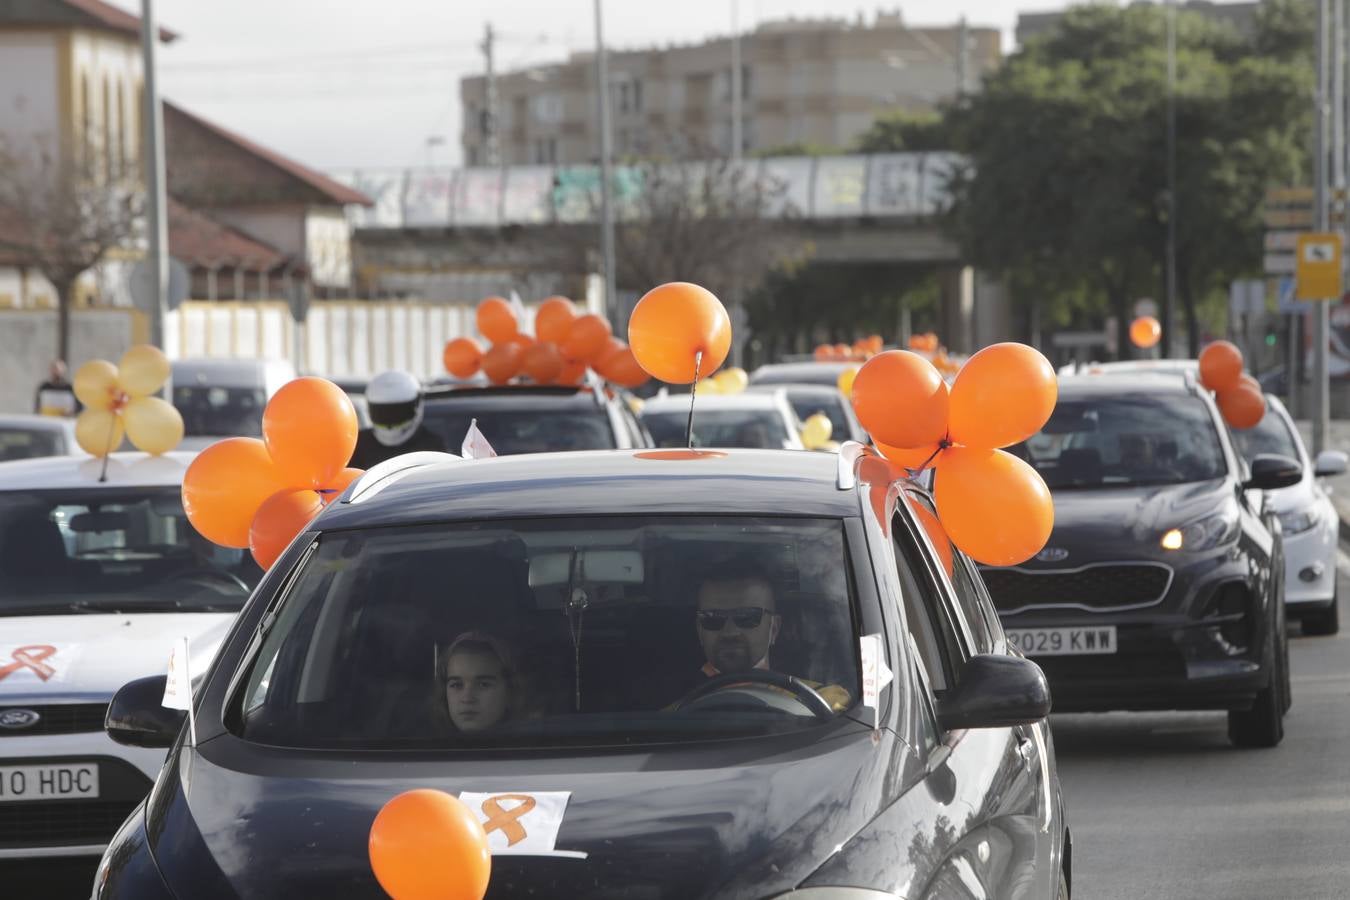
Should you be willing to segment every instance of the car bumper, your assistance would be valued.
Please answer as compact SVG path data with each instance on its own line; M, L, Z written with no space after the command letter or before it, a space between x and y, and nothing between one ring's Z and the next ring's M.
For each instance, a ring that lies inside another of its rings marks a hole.
M1290 613L1296 615L1302 611L1328 607L1335 594L1339 522L1334 511L1315 527L1294 535L1286 534L1283 539L1286 569L1285 584L1285 602Z
M69 762L93 762L99 766L99 797L0 802L0 859L99 855L123 821L148 792L165 760L165 750L126 747L113 742L103 731L68 734L0 737L0 767Z

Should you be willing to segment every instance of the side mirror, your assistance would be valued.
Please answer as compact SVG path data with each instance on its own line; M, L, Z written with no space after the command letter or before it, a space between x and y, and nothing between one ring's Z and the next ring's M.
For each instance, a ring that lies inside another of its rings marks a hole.
M123 745L150 748L169 748L172 744L186 719L186 711L169 709L161 705L167 681L165 674L138 679L125 685L114 695L105 717L105 730L111 739Z
M1315 461L1315 476L1320 477L1336 476L1344 474L1347 470L1348 457L1346 453L1336 450L1326 450L1319 454Z
M1244 483L1243 488L1266 490L1274 490L1296 485L1302 480L1303 472L1301 464L1297 461L1284 456L1272 454L1257 455L1250 463L1250 478Z
M985 654L971 657L962 668L957 685L949 690L938 704L937 714L940 725L946 730L1007 727L1037 722L1048 716L1051 710L1051 694L1044 674L1036 663L1021 657Z

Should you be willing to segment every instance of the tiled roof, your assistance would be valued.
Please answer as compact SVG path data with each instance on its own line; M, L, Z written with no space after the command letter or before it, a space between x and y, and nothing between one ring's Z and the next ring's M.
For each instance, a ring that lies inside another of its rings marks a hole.
M0 0L0 23L59 25L83 24L91 27L105 29L140 39L141 21L139 17L103 0L22 0L6 2ZM167 43L179 37L176 33L162 27L158 29L160 40Z
M269 271L282 267L288 260L288 256L275 248L169 198L168 203L168 223L170 254L189 267L214 268L240 268L252 271Z

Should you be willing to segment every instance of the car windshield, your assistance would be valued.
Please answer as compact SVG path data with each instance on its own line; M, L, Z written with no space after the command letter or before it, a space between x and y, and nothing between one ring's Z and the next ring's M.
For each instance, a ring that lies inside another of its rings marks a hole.
M261 388L206 386L178 386L173 389L173 404L183 416L186 435L218 437L245 436L262 436L262 414L267 402L266 392Z
M830 420L832 427L832 437L841 441L850 437L851 429L842 402L842 397L813 391L809 392L795 392L789 389L787 393L787 400L798 420L804 422L814 414L823 414Z
M324 534L285 598L230 706L230 727L248 741L301 748L488 747L625 744L722 738L797 730L850 708L860 695L850 570L841 519L599 516L378 529ZM784 676L802 678L824 701L807 699Z
M771 409L696 409L694 420L694 446L705 447L782 449L791 441L781 413ZM658 447L683 447L687 445L688 412L671 411L643 412L642 419Z
M427 403L424 422L426 427L441 437L450 452L459 452L471 422L476 418L478 428L499 455L545 452L612 449L617 446L612 427L604 409L593 404L585 407L569 406L553 410L533 408L507 409L471 409L448 403Z
M12 491L0 493L0 616L70 614L91 612L232 611L241 607L262 573L244 551L217 547L199 536L186 520L178 487L164 487L68 491Z
M14 426L0 426L0 462L47 456L62 455L64 452L60 432L50 429L32 429Z
M1298 460L1300 456L1294 436L1282 416L1269 410L1254 428L1239 430L1232 430L1234 441L1240 453L1250 462L1254 457L1264 454L1275 454Z
M1033 463L1051 489L1117 487L1194 482L1222 477L1226 468L1220 440L1210 414L1201 399L1185 394L1160 394L1083 397L1061 396L1049 421L1039 433L1009 450Z

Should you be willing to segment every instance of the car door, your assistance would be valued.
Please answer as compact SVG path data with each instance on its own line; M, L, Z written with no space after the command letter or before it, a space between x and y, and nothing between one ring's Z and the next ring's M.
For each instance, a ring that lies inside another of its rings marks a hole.
M990 620L986 598L980 594L963 556L953 549L951 557L938 551L933 542L934 535L945 541L945 535L920 525L913 515L898 510L892 522L894 556L907 635L919 664L921 727L932 729L930 740L919 741L919 753L926 753L924 785L936 794L951 793L955 807L969 810L963 821L949 821L932 879L917 897L1051 898L1057 886L1052 843L1047 825L1047 753L1043 733L1027 727L943 731L934 713L943 695L958 684L962 665L974 652L1006 652L1001 633ZM908 502L929 502L921 494L906 492ZM952 577L963 582L964 598L959 601ZM972 623L967 609L979 614ZM949 558L953 575L945 574Z

